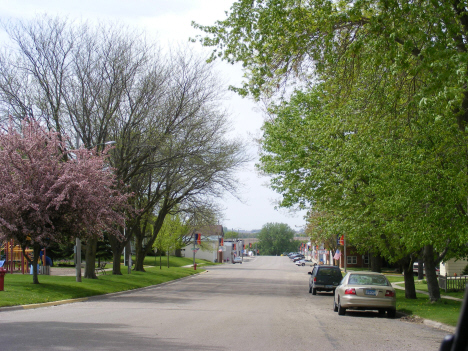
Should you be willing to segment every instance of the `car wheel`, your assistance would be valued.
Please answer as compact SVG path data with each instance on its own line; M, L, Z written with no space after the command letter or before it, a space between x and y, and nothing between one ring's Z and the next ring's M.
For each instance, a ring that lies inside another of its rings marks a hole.
M302 263L302 266L305 266L305 263Z
M312 293L312 288L313 287L309 286L309 293Z
M333 310L334 312L338 312L338 307L334 298L333 305Z
M317 294L317 289L316 288L312 288L312 294L315 295Z
M387 317L390 318L395 318L396 314L396 309L390 309L388 310L387 311Z
M346 311L346 309L342 307L340 302L338 302L338 315L345 315Z

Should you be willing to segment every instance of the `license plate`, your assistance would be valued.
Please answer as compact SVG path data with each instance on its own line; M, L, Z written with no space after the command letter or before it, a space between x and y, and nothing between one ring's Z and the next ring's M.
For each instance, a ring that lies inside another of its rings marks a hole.
M369 295L376 296L377 294L376 290L366 289L365 291L365 295Z
M332 285L325 285L325 288L330 289L334 288L333 287Z

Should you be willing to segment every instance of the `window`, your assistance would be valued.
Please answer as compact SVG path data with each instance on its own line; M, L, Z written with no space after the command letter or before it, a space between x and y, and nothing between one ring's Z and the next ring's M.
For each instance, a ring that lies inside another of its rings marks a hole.
M364 263L363 261L364 265L369 265L369 257L370 256L366 255L364 257Z
M347 256L347 264L357 264L357 256Z

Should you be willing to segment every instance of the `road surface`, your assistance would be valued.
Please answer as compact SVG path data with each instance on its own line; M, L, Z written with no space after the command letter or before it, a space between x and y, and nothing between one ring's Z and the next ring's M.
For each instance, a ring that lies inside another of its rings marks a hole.
M440 342L447 333L421 324L411 323L397 319L391 320L374 313L364 312L347 312L346 316L340 316L332 311L332 295L327 293L313 295L308 293L308 267L297 267L286 257L258 257L242 264L227 264L208 268L208 272L163 285L77 303L27 310L0 312L0 351L59 350L248 350L268 351L277 350L386 350L438 350Z

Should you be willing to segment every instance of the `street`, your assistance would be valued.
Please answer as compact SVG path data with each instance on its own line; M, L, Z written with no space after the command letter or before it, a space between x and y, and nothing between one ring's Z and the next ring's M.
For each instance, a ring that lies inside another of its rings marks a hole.
M163 285L71 304L27 310L0 312L0 350L139 350L327 350L425 350L438 350L441 341L447 333L421 324L411 323L396 319L388 319L375 313L363 312L350 312L342 317L332 311L333 294L319 293L315 296L308 293L308 267L297 267L286 257L257 257L236 265L228 264L208 268L208 272Z

